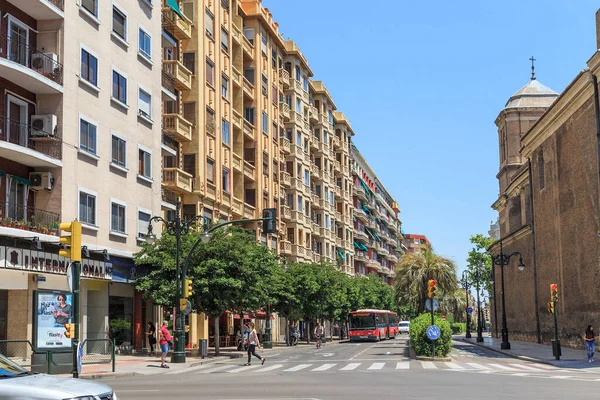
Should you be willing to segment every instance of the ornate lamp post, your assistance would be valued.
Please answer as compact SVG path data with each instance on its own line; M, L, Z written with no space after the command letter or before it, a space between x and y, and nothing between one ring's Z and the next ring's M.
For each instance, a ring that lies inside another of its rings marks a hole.
M470 325L470 313L468 312L469 304L469 285L470 287L468 280L468 271L464 270L462 276L462 280L465 287L466 301L465 311L466 313L466 331L465 338L471 338Z
M510 260L513 256L518 255L519 259L518 270L522 272L525 267L524 263L523 265L522 255L516 251L508 255L503 253L503 245L500 241L500 254L496 255L492 255L492 259L494 264L499 266L501 271L501 285L502 307L502 331L501 329L502 336L501 349L506 350L510 349L509 336L507 326L505 304L504 275L504 267L509 265Z
M476 342L483 342L482 330L481 317L481 309L480 292L479 294L480 288L481 272L481 267L476 267L474 271L476 283L477 305L477 311L478 309L477 318L477 337Z

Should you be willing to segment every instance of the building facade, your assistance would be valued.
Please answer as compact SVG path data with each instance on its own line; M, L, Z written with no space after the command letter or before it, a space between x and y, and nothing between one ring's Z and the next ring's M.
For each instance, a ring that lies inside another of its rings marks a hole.
M425 235L415 234L410 234L406 233L403 242L404 246L408 252L416 252L421 251L425 248L432 248L431 244Z

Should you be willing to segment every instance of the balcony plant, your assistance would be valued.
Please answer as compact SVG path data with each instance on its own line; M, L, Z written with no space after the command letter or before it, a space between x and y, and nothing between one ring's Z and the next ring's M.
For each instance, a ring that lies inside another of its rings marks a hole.
M29 226L27 221L23 219L23 220L18 221L18 223L17 225L19 229L25 230L29 230Z
M50 234L55 236L58 235L58 230L60 225L59 222L53 222L49 224L49 226Z

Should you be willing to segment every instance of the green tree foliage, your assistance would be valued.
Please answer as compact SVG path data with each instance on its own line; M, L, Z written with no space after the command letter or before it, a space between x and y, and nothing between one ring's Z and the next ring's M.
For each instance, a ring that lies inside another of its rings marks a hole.
M475 285L477 280L474 272L474 268L484 266L481 273L479 275L479 281L480 287L491 291L491 284L490 284L492 268L492 263L491 256L487 253L487 249L495 242L495 239L485 236L482 234L478 234L471 236L470 241L474 246L472 250L468 254L467 260L466 260L469 267L469 281Z
M424 356L431 357L432 355L431 340L427 337L426 330L431 324L431 313L424 313L411 320L410 329L410 342L412 347L418 356ZM435 315L434 321L435 325L439 327L441 332L440 336L435 342L435 357L444 357L450 353L452 345L452 331L449 323L437 315Z
M426 248L419 252L405 254L397 265L393 281L393 285L398 303L412 308L416 310L420 313L424 311L427 297L427 282L431 279L435 279L437 283L438 293L438 297L442 297L446 293L452 293L456 291L458 287L458 283L456 273L456 266L453 261L435 254L431 248Z
M466 321L466 298L465 293L463 289L458 288L454 291L450 292L442 292L440 299L440 306L439 310L442 314L446 314L448 316L452 316L453 321L461 322L462 321Z

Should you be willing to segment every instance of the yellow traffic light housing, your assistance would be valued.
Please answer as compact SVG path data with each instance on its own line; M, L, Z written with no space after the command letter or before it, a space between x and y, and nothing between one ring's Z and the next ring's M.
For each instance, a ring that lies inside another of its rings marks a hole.
M551 301L553 302L557 302L558 300L558 285L556 284L552 284L550 285L551 295Z
M429 280L428 283L428 298L434 298L437 296L437 292L436 281L434 280Z
M554 302L549 302L548 301L547 306L548 313L553 314L554 314L555 309L554 308Z
M181 299L180 300L180 310L183 311L186 309L187 304L187 300L183 298Z
M81 262L81 243L82 229L81 222L77 221L62 223L58 226L60 231L70 232L70 235L61 235L59 241L63 247L59 251L59 255L70 259L74 262Z
M63 325L65 329L65 336L70 339L74 339L75 337L75 324L73 323L68 323Z
M192 280L188 279L186 279L184 283L184 297L187 298L191 297L193 293L192 286L193 283Z

